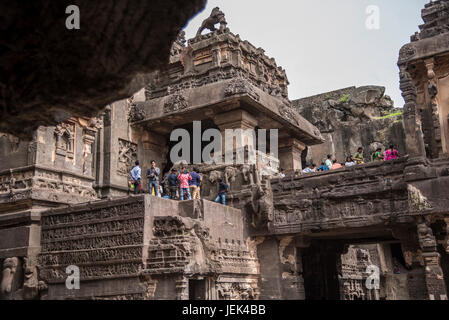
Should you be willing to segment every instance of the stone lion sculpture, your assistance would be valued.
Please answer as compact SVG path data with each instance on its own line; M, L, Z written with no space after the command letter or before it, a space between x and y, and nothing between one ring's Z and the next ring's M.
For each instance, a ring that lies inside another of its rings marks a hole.
M216 30L215 25L219 23L220 25L220 30L222 31L226 29L227 24L224 13L220 11L219 7L217 7L212 10L210 17L209 17L205 20L203 22L196 35L196 36L200 36L203 30L208 29L212 32Z

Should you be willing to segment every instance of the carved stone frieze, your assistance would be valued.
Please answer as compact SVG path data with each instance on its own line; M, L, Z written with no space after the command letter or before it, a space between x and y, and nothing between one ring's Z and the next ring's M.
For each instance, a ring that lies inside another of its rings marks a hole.
M135 162L137 159L137 145L129 141L124 140L119 138L119 151L117 167L117 172L119 175L128 177L130 172L133 167Z
M225 90L225 96L228 97L236 95L242 95L246 94L250 96L252 98L257 101L259 101L260 97L255 91L252 87L252 85L246 80L242 78L236 78L231 81L228 85Z
M172 113L181 111L188 108L188 103L186 99L182 93L177 92L169 96L166 101L164 105L164 113Z

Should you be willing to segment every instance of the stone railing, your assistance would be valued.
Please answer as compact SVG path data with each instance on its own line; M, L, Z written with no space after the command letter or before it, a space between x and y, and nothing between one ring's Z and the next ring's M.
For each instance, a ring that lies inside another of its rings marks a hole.
M394 161L373 163L321 173L287 177L283 179L275 179L271 181L274 203L274 220L269 228L275 233L297 233L319 231L327 229L370 226L382 224L387 219L407 214L409 209L409 191L404 179L404 170L407 158L403 158Z

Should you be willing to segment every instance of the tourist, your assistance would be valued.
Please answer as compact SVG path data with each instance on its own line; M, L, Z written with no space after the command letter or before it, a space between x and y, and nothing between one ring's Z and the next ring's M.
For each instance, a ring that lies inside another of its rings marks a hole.
M174 200L177 199L178 181L177 171L174 167L171 171L171 172L167 179L168 181L168 187L169 191L170 199Z
M282 179L286 177L285 171L286 170L281 168L280 171L280 176Z
M317 165L316 164L312 164L311 167L312 172L315 173L317 172Z
M191 194L190 191L189 183L192 179L188 171L184 166L181 172L181 173L178 177L178 179L180 183L180 200L183 201L187 195L188 200L192 200Z
M397 159L399 158L399 152L395 149L394 145L390 145L388 150L385 151L385 154L384 161L387 161Z
M353 160L352 156L348 156L346 159L346 161L345 166L347 167L351 167L356 165L357 163Z
M312 173L314 172L310 165L308 164L306 164L304 169L302 171L303 174L307 174Z
M382 148L378 147L380 148L377 148L375 153L372 156L372 161L374 162L383 161L384 159L384 157L382 153Z
M353 158L356 162L359 165L364 164L363 148L361 146L359 149L358 147L358 151L355 154Z
M193 200L200 199L200 190L202 179L201 175L198 174L199 169L195 168L194 168L192 172L190 172L190 175L192 179L189 182L190 189L192 198Z
M135 164L134 168L131 170L130 175L131 179L131 183L134 187L134 194L138 194L140 192L141 174L141 170L139 161L136 161Z
M322 162L320 167L318 169L319 172L329 171L330 170L328 166L323 162Z
M332 155L328 155L327 157L327 161L326 159L325 163L329 170L331 170L333 166L332 157Z
M223 179L218 179L219 186L218 189L218 195L216 199L215 200L216 203L220 203L221 200L222 205L226 205L226 193L229 188L229 187L226 183L221 180Z
M149 187L148 191L150 195L153 194L153 188L154 190L154 195L159 197L160 196L159 187L159 181L160 169L156 167L156 163L153 159L151 162L151 167L147 172L147 176Z
M335 170L343 168L343 164L342 166L336 159L333 162L333 164L331 170Z

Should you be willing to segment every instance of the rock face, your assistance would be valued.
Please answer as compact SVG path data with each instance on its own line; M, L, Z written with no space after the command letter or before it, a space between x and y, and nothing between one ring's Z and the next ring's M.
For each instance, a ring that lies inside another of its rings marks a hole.
M0 5L0 37L2 41L0 55L0 132L12 133L23 138L30 138L33 131L40 125L54 125L73 116L92 116L110 103L130 96L144 86L146 79L142 74L146 74L168 63L171 46L180 30L192 16L204 6L205 0L134 1L129 0L113 1L105 0L93 1L81 0L76 2L80 12L80 29L67 30L66 19L71 15L66 13L66 7L74 3L67 1L38 0L30 2L2 1Z
M391 143L398 147L401 154L405 153L405 139L402 118L402 109L394 108L393 102L390 97L385 95L385 88L377 86L365 86L363 87L351 87L297 100L293 102L300 114L320 129L321 133L326 140L324 144L312 147L303 153L303 160L320 164L328 154L333 154L340 162L344 162L348 155L353 155L360 146L364 146L366 162L370 160L370 156L379 147L388 147Z

